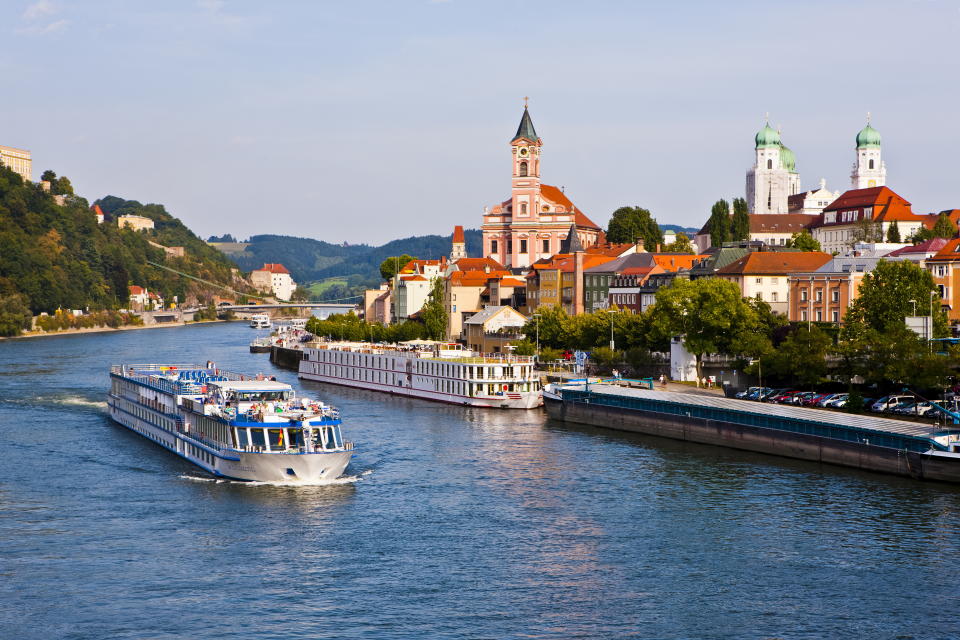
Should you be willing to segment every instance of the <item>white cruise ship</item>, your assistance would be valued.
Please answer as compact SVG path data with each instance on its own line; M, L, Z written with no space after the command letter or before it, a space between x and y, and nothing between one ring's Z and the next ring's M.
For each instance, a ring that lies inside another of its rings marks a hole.
M250 316L249 326L252 328L263 329L268 329L272 327L272 322L270 316L267 314L254 314Z
M109 412L113 420L218 477L249 481L308 483L335 479L342 474L353 454L353 444L342 440L339 411L322 403L297 397L289 384L226 372L209 363L205 365L164 365L158 364L116 365L111 368L111 389L108 395Z
M530 409L543 405L539 378L535 375L533 357L501 354L483 355L467 350L456 344L428 343L389 345L349 342L320 343L306 344L299 368L299 378L388 393L469 406L514 409Z

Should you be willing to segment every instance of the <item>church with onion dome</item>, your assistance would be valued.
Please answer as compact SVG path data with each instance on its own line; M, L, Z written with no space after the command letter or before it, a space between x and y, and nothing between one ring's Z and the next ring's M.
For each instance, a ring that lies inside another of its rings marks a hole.
M819 213L825 205L820 203L831 194L822 180L819 191L801 192L801 184L794 153L783 143L780 132L772 128L768 121L755 137L755 163L746 173L746 197L749 213L756 214ZM871 126L869 113L866 126L856 135L856 156L851 176L851 189L860 189L886 186L886 168L881 156L881 140L879 132Z

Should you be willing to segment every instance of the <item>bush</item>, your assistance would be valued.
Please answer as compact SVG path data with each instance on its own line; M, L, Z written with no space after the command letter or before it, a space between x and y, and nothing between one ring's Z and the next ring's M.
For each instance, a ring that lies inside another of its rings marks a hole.
M0 336L14 336L19 335L24 329L30 329L32 320L32 316L25 296L17 294L0 297Z
M597 347L590 354L590 359L598 366L602 368L608 369L622 362L623 360L623 353L613 350L608 347Z
M558 360L562 358L563 352L557 349L552 348L548 347L543 347L540 352L539 359L540 362L548 362Z
M514 355L529 356L536 355L536 344L526 339L524 339L515 343Z
M850 394L844 407L844 410L848 413L858 414L863 413L865 409L864 404L864 398L859 391L853 390Z

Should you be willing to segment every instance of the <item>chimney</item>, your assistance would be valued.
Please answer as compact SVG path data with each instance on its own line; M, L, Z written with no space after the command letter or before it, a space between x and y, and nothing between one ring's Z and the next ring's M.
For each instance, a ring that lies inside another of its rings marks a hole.
M661 245L662 244L658 243L656 245L656 253L660 253L661 251Z
M584 314L584 251L579 251L574 254L574 271L573 314L575 315Z
M645 252L644 243L644 242L643 238L639 238L636 243L636 253L641 253Z

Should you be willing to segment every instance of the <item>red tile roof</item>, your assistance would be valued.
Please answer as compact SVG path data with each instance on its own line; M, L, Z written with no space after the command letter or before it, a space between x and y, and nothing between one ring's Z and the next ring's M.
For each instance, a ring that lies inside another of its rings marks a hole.
M99 217L104 217L104 214L102 210L99 205L96 204L92 206L94 213Z
M924 218L923 223L925 227L932 230L938 221L940 213L945 213L950 220L952 222L956 225L960 224L960 209L954 209L952 210L948 210L938 213L929 214L921 217Z
M836 200L825 208L823 212L844 211L869 207L875 208L872 220L883 221L922 221L925 217L914 214L911 209L911 203L885 186L862 189L850 190L844 193ZM850 224L839 220L830 224Z
M456 266L459 271L474 271L478 270L482 271L486 268L493 270L504 270L504 266L488 256L483 258L462 258L456 261Z
M465 243L465 239L463 227L464 226L458 225L454 227L452 242L455 243L461 244Z
M750 224L750 233L793 233L808 229L820 219L820 215L802 214L751 214L749 218Z
M746 256L716 271L717 275L742 275L753 274L764 275L768 274L775 275L814 271L832 259L832 255L821 252L752 252Z
M261 269L255 271L267 271L276 274L289 274L289 272L282 264L278 263L265 263Z
M142 286L131 285L128 287L130 295L141 295L147 292Z
M943 248L938 251L934 256L928 259L928 262L933 261L959 261L960 259L960 238L954 238L947 241Z
M558 204L563 205L567 211L573 210L575 217L575 222L577 226L595 229L599 230L601 228L592 221L567 198L562 190L554 186L545 184L541 184L541 195L552 202Z
M948 243L947 239L936 237L938 238L932 238L919 244L898 249L885 255L892 257L914 254L921 254L935 252L939 251Z

